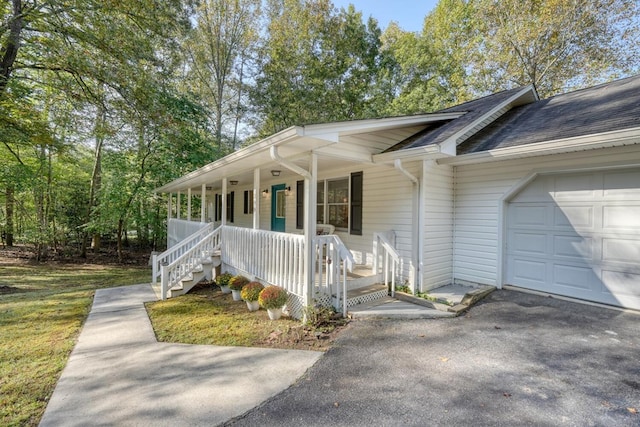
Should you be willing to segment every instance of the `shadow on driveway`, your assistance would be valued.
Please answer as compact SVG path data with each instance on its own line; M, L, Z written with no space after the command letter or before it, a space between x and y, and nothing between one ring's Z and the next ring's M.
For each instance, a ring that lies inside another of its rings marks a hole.
M605 309L512 291L496 291L464 316L453 319L397 321L387 320L353 322L334 347L311 368L296 384L243 416L228 423L235 426L264 425L293 426L368 425L437 425L636 426L640 425L640 392L640 315Z

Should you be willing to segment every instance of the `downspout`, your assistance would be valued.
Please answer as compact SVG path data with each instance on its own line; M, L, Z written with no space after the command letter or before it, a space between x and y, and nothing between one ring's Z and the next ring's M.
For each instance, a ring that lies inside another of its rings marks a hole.
M415 176L403 167L401 159L394 159L394 168L402 174L414 184L416 189L413 202L415 204L413 207L415 216L417 213L417 220L415 226L418 230L414 230L414 236L416 236L415 244L413 250L413 254L415 258L415 268L414 287L413 291L420 290L422 289L422 272L421 263L422 265L421 252L423 252L419 249L422 239L422 226L421 222L422 214L420 211L420 196L421 189L420 180Z
M302 176L307 179L311 179L311 173L295 164L281 157L278 152L276 146L272 146L270 149L270 155L272 159L281 165L294 172Z

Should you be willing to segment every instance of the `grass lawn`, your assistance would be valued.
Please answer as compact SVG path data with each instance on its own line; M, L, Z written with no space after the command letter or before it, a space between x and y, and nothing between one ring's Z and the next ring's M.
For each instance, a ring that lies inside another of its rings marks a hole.
M150 278L149 268L71 264L32 264L22 261L2 259L0 263L0 426L34 426L38 424L62 370L74 345L80 329L89 312L95 289L148 282Z
M305 325L294 319L284 317L276 321L269 320L267 311L263 309L249 313L245 301L233 301L231 294L223 294L217 287L209 285L200 285L185 295L164 301L151 302L146 305L154 330L159 341L193 344L203 344L229 346L247 346L315 350L323 351L329 348L338 333L347 322L343 319L328 312L318 315L314 325Z

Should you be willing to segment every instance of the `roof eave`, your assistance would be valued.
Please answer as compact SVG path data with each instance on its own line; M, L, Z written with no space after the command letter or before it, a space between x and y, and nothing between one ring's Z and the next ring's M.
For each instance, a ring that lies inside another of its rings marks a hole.
M513 159L555 154L559 154L605 148L640 144L640 127L600 133L529 144L512 147L508 147L461 155L449 158L439 159L438 163L456 166L492 162Z

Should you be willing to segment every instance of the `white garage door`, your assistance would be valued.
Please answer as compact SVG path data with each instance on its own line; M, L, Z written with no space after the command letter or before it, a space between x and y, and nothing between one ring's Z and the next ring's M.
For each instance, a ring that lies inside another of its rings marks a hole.
M509 204L507 216L507 254L506 283L536 290L640 310L640 169L623 169L585 174L548 175L539 177L519 193Z

